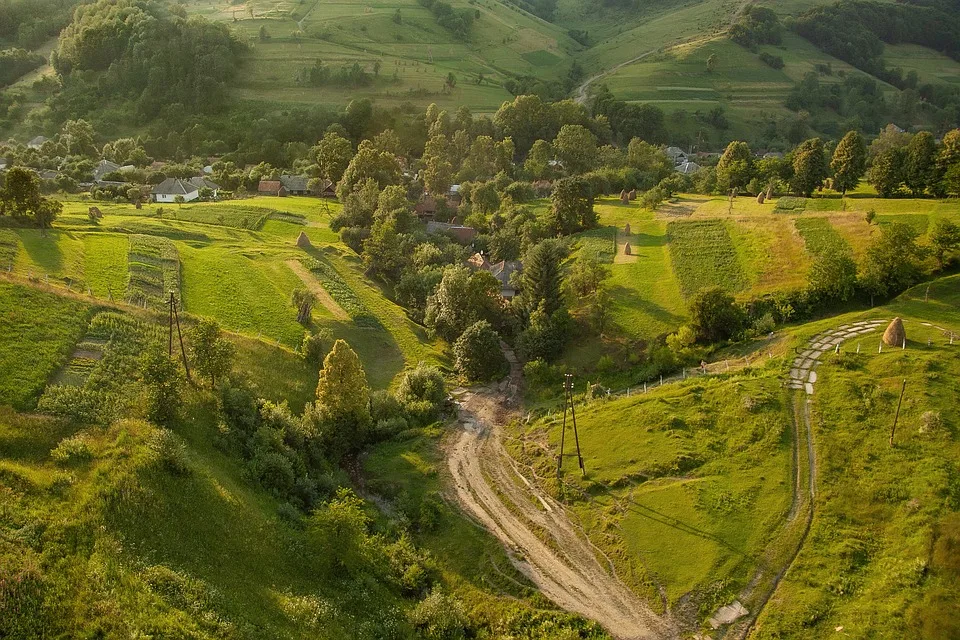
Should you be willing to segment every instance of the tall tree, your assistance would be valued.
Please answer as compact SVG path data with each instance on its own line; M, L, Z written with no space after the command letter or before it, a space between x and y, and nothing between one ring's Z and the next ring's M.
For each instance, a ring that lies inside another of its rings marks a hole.
M831 169L833 173L833 187L844 195L849 190L857 187L866 170L866 146L863 138L859 132L855 130L849 132L841 139L834 152L831 162Z
M932 186L937 148L933 135L929 132L923 131L914 135L905 149L904 181L913 195L918 196L923 195L928 187Z
M364 444L370 424L370 391L366 376L360 359L346 341L338 339L324 360L323 367L320 372L316 394L316 409L326 431L325 435L332 452L338 454L357 449Z
M220 327L216 320L210 319L203 319L187 333L194 368L200 375L209 378L211 387L215 387L217 381L227 375L231 369L235 350L233 344L223 338Z
M453 349L456 367L459 374L468 380L481 382L497 378L504 375L510 368L500 346L500 336L487 321L479 321L466 329L456 341Z
M744 319L742 310L737 306L734 297L718 286L699 290L694 296L690 305L691 326L697 335L697 339L707 342L714 342L728 339L739 333L743 326Z
M597 215L593 207L594 203L594 197L592 188L589 182L582 177L570 177L555 181L552 196L552 208L549 215L549 221L556 235L568 235L586 229L594 228L597 223Z
M936 221L930 235L930 242L933 248L934 254L941 269L946 265L946 253L957 250L960 246L960 226L945 218L941 218Z
M812 138L801 143L794 152L792 161L793 171L791 186L795 193L809 198L814 191L822 187L824 181L828 175L828 170L823 141L819 138Z
M312 154L319 169L320 176L329 180L335 184L339 182L354 156L352 144L346 138L333 131L329 131L324 136L312 150Z
M903 148L891 146L883 150L876 156L868 173L868 180L882 197L888 198L898 193L903 185L905 174L905 152Z
M492 324L499 324L502 318L503 308L500 283L493 275L486 271L471 272L467 267L454 265L446 268L434 294L428 299L425 317L425 324L448 342L453 342L470 326L479 321L484 320Z
M5 173L3 186L0 190L0 216L9 215L18 218L25 218L32 217L35 224L41 228L49 228L62 210L62 205L59 201L43 197L41 193L39 176L31 170L15 166Z
M739 190L745 189L753 174L753 157L750 148L746 142L734 141L729 143L717 165L717 185L720 192L727 193L734 189Z
M524 163L524 169L534 180L546 178L549 174L551 168L549 162L554 159L552 147L549 142L538 138L534 143Z
M528 251L523 260L523 269L520 279L520 293L518 303L528 315L540 307L548 318L564 306L561 290L562 280L561 264L567 253L559 240L550 239L537 244Z
M956 190L951 190L946 182L947 175L950 170L960 166L960 129L954 129L943 135L941 146L935 162L934 191L937 195L942 197L948 193L960 194L960 180ZM960 169L955 169L956 176L960 177Z
M558 159L562 164L565 170L571 174L581 174L593 168L597 158L597 144L596 137L584 126L567 124L562 127L554 141L553 147Z
M884 296L901 292L916 282L920 274L920 262L924 255L924 250L916 242L917 232L907 224L896 222L882 227L879 235L875 236L868 248L861 269L861 280L872 295Z

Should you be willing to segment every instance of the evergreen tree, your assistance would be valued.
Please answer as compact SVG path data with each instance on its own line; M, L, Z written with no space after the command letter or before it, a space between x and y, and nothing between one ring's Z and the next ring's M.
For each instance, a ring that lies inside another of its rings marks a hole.
M536 245L528 251L523 261L523 270L521 276L521 290L518 303L527 314L531 314L540 307L548 318L564 306L561 291L562 276L561 271L561 264L566 252L559 240L546 240Z
M344 340L337 340L326 358L320 372L316 395L316 410L322 422L328 446L335 455L359 448L365 441L370 423L370 394L367 379L359 357Z
M801 143L794 152L792 163L793 169L793 176L791 180L791 185L794 192L805 197L811 197L814 191L822 187L824 181L828 175L828 170L823 141L819 138L812 138Z
M936 154L936 145L933 135L929 132L923 131L913 136L905 151L904 181L914 196L921 196L933 183Z
M835 149L831 163L831 169L833 173L833 188L839 191L844 195L849 190L857 187L866 170L866 146L863 138L858 131L850 131L844 136Z

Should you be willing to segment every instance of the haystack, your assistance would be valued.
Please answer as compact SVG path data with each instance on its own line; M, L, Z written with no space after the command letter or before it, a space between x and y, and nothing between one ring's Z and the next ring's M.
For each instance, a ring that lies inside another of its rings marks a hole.
M631 247L629 243L625 243L624 248L624 255L628 256L632 255L632 251Z
M301 248L306 249L312 248L312 245L308 237L305 232L301 231L296 241L296 245Z
M757 199L757 203L762 205L765 202L766 196L765 192L762 191L758 194Z
M626 223L625 226L624 230L624 234L628 236L631 235L631 228L629 223Z
M631 201L635 199L637 195L637 193L635 189L633 189L628 192L628 199Z
M629 198L627 193L625 190L621 190L619 197L620 200L622 204L628 204L629 202Z
M900 347L905 343L906 335L903 323L900 317L896 317L889 325L882 336L882 340L886 345Z

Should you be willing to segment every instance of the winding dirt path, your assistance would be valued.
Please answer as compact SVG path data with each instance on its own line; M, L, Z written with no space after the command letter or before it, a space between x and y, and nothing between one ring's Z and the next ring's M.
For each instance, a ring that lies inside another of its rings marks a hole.
M669 616L661 617L618 579L598 557L602 555L569 519L563 506L522 475L516 464L504 449L501 440L501 427L516 416L515 401L520 382L520 367L511 351L503 345L511 367L511 376L498 386L454 392L460 402L459 420L463 430L450 451L448 462L457 496L464 509L497 537L505 546L514 565L537 585L542 592L559 606L597 621L616 637L626 640L678 638L678 628Z

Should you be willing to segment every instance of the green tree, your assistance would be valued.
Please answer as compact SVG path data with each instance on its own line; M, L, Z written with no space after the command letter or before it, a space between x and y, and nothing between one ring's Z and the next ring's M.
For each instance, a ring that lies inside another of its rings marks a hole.
M227 375L231 369L235 350L234 345L224 338L217 320L204 319L188 331L188 340L194 369L202 376L209 378L211 387L215 387L217 381Z
M639 138L632 138L629 143L627 149L627 162L629 166L638 170L645 174L646 178L645 182L649 184L657 184L674 172L674 163L663 150Z
M602 288L604 281L610 277L611 273L610 269L600 261L596 253L581 251L569 269L564 284L570 298L574 300L590 298Z
M294 290L292 297L293 306L297 309L297 321L302 324L309 322L316 299L315 295L307 289L301 287Z
M857 187L866 170L866 145L859 132L854 130L847 133L836 147L831 162L831 169L833 173L833 187L844 195L849 190Z
M523 270L520 277L520 293L516 302L525 313L530 314L540 308L547 318L565 306L561 293L562 281L561 265L566 256L565 248L559 240L550 239L533 246L523 258Z
M828 175L828 168L823 141L819 138L813 138L803 142L795 149L792 160L793 174L791 181L791 187L796 194L811 198L814 191L821 188Z
M42 196L39 177L30 169L14 166L5 173L3 186L0 190L0 216L9 215L16 218L25 218L32 217L36 225L42 229L49 228L62 210L62 203Z
M481 320L468 327L454 343L453 351L457 370L460 375L471 381L482 382L501 377L506 374L509 368L507 361L500 347L500 337L488 322Z
M744 321L744 314L731 295L719 287L709 287L698 291L694 296L690 305L691 326L697 335L698 340L709 343L722 341L735 336L742 330Z
M877 191L882 197L887 198L894 196L900 191L904 181L905 173L905 152L903 148L897 147L888 147L883 150L875 157L867 177L869 183L874 186Z
M417 402L428 402L438 410L447 401L447 392L443 374L438 368L420 363L416 368L405 373L396 392L396 398L402 405L407 406Z
M316 394L316 411L321 421L329 450L337 457L348 451L355 450L362 446L366 440L371 419L369 403L370 393L365 373L359 358L345 340L337 340L326 357L320 373Z
M402 172L399 162L392 152L378 150L371 140L364 140L359 146L357 152L350 161L337 186L337 196L342 202L353 190L355 185L367 179L373 179L381 189L401 182Z
M428 298L425 316L425 324L442 338L452 343L470 326L481 320L485 320L497 326L501 320L503 312L503 300L500 294L501 288L500 282L487 271L472 272L466 267L459 265L453 265L446 268L434 294Z
M918 196L923 195L927 189L934 181L935 160L937 151L934 136L929 132L923 131L914 135L905 149L904 156L904 181L913 195Z
M182 208L182 206L185 202L185 199L183 195L176 195L174 200L177 205L178 203L178 208Z
M560 307L552 314L546 314L545 306L542 302L530 315L528 326L521 333L517 341L521 353L527 361L541 359L549 362L561 355L572 328L569 313L565 307Z
M948 193L960 196L960 169L955 169L955 188L951 189L946 181L948 172L955 167L960 167L960 129L954 129L943 135L941 146L935 162L934 177L934 189L937 196L942 196Z
M818 254L813 262L808 278L808 288L814 298L824 301L831 300L845 302L851 298L855 292L857 281L857 266L854 260L847 252L839 251L826 251Z
M181 409L184 378L181 368L168 354L161 343L155 343L146 350L140 361L140 376L147 389L147 418L160 426L170 426L176 419Z
M589 182L582 177L576 176L562 179L555 182L551 197L552 207L548 217L548 221L556 235L568 235L582 230L595 228L598 218L594 208L594 199L593 190Z
M550 143L541 139L537 139L534 143L524 163L524 170L529 174L532 179L537 180L549 177L551 168L549 163L553 158L553 151Z
M326 132L326 134L311 151L313 157L319 169L320 176L329 180L333 183L339 182L354 156L353 147L349 140L335 132Z
M406 237L397 231L397 222L394 218L377 219L372 226L370 237L363 242L363 250L362 257L370 275L381 278L390 282L394 282L399 279L404 267L408 262L408 256L406 244Z
M553 143L554 152L566 171L571 174L580 174L591 170L595 165L597 158L597 143L596 138L590 130L581 125L566 124L560 130Z
M368 567L375 558L376 547L368 531L371 521L364 508L364 502L349 489L342 487L337 490L336 497L317 508L309 518L307 529L308 551L313 562L320 574L334 574L341 578L356 574Z
M717 165L717 187L723 193L728 193L732 190L740 191L746 188L753 176L753 155L747 143L740 141L734 141L729 143Z
M270 36L268 31L265 26L261 26L259 30L259 34L258 34L260 42L265 42L270 40Z
M929 239L939 266L942 270L946 263L946 253L960 249L960 226L945 218L939 218L935 223L933 228L930 233Z
M901 292L916 282L921 272L921 261L924 256L924 251L916 242L917 232L907 224L897 222L880 227L880 233L876 235L867 249L861 269L861 280L871 295L887 296Z

